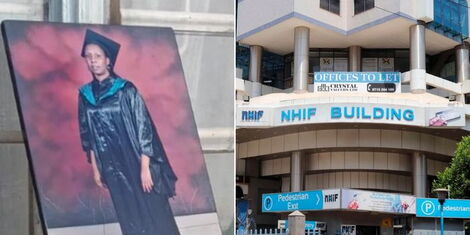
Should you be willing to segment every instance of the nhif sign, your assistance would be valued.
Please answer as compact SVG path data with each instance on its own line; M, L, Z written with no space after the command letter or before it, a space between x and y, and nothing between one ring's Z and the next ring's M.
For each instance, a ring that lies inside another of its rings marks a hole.
M242 121L258 121L263 117L264 111L262 110L255 110L247 111L249 110L246 110L242 111Z
M322 190L317 190L315 191L308 191L296 192L284 193L262 194L262 212L280 212L300 210L319 210L323 209Z
M443 216L446 218L470 218L470 200L446 199L443 208ZM433 198L417 198L416 203L416 217L440 217L441 210L441 206L437 199Z

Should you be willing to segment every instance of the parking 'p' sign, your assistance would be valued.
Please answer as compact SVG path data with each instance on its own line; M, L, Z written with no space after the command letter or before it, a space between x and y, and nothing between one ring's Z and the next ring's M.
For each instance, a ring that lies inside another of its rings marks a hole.
M423 214L428 215L432 215L434 212L436 208L434 204L431 201L428 200L424 201L421 205L421 210Z
M447 199L444 203L443 208L443 216L446 218L470 218L470 200ZM416 198L416 217L440 217L441 210L441 206L437 198Z

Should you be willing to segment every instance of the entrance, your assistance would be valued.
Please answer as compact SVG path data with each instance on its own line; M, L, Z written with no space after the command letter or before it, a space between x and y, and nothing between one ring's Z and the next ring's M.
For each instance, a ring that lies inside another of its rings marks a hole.
M357 235L380 235L380 227L378 226L367 226L357 225L356 227L357 231Z

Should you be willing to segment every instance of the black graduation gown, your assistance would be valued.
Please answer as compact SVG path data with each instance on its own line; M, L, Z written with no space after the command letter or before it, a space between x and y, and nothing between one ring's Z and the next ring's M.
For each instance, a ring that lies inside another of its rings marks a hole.
M83 149L87 154L88 161L90 162L90 150L95 153L98 168L103 182L107 187L110 193L116 213L123 235L175 235L179 234L169 203L168 198L175 195L175 185L176 177L169 163L154 125L143 100L136 88L131 82L117 77L110 77L101 82L95 80L81 87L79 91L79 121L81 142ZM150 168L154 185L151 193L145 193L142 188L140 175L141 169L140 159L142 153L150 157Z

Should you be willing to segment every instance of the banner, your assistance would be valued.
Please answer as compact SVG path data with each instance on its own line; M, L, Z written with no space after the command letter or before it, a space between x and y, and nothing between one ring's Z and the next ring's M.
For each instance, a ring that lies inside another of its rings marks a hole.
M438 128L453 127L464 127L466 122L463 107L445 107L435 108L406 105L375 104L369 103L320 103L316 104L309 100L305 100L305 104L280 106L274 107L270 105L255 107L240 105L237 108L236 127L266 127L305 124L340 123L369 123L392 124L425 127L434 127Z
M443 210L443 216L446 218L470 218L470 200L446 199L444 203ZM440 217L441 210L441 206L437 198L417 198L416 201L417 202L416 207L416 217Z
M435 127L460 127L465 126L465 114L463 110L458 108L450 107L445 108L428 108L426 114L426 126Z
M315 230L326 231L326 224L325 222L311 221L306 220L305 223L305 230ZM278 220L278 228L281 229L287 229L288 227L288 220Z
M401 93L401 73L397 72L316 72L314 75L314 92L364 92L375 93L379 92L392 93Z
M262 194L262 212L282 212L299 210L303 211L308 210L338 209L340 208L340 189L334 189L330 190L325 190L307 191L284 193Z
M342 189L342 202L341 209L353 210L372 211L392 213L409 214L416 214L416 209L415 205L416 199L412 196L389 193L385 193L366 191L347 189Z

